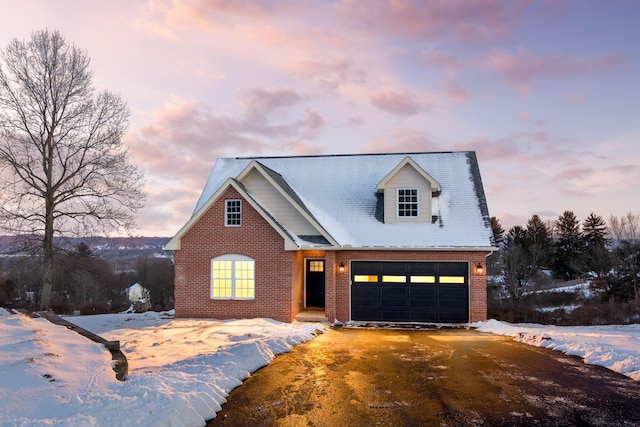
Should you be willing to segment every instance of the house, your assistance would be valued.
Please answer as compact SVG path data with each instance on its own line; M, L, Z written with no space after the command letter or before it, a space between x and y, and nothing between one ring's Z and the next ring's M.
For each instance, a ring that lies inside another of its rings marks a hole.
M486 320L486 256L495 250L490 219L475 152L433 152L426 153L299 156L293 157L220 158L216 162L191 218L164 247L175 253L175 311L177 317L240 318L265 317L288 323L309 312L332 321L462 323Z

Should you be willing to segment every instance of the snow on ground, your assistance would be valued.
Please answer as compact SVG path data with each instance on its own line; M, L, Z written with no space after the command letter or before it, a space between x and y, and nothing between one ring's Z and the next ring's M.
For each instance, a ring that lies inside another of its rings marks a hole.
M218 412L229 393L253 372L266 365L278 354L290 351L294 345L311 339L324 328L319 324L288 324L265 319L223 321L195 319L174 319L171 313L116 314L69 317L68 320L109 340L119 340L129 363L129 378L123 383L115 379L110 353L103 347L63 327L54 325L43 319L34 319L24 315L13 315L0 308L0 426L141 426L202 426Z
M223 321L196 319L173 319L172 313L117 314L69 317L68 320L109 340L119 340L129 362L129 378L124 382L117 381L111 366L111 355L105 348L63 327L56 326L43 319L35 319L22 315L13 315L0 308L0 427L19 426L178 426L183 427L202 426L219 411L229 392L256 370L266 365L278 354L289 351L294 345L311 339L324 328L319 324L288 324L265 319ZM583 358L586 363L601 365L640 381L640 325L577 327L560 327L531 324L512 324L490 320L469 325L479 331L510 336L521 342L560 351Z
M514 337L516 341L540 347L561 351L566 354L581 357L585 363L603 366L609 369L625 375L635 380L640 380L640 325L576 326L546 326L535 324L513 324L492 320L470 324L479 331Z

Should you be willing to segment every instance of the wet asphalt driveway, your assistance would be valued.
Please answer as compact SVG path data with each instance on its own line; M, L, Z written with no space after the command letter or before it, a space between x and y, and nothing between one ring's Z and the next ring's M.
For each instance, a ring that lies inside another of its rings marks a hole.
M295 347L292 352L278 356L270 365L253 374L244 384L232 392L222 410L208 426L478 426L521 425L564 426L640 426L640 383L600 367L585 365L580 359L549 350L520 344L509 338L460 329L431 330L413 330L336 328L327 331L310 342Z

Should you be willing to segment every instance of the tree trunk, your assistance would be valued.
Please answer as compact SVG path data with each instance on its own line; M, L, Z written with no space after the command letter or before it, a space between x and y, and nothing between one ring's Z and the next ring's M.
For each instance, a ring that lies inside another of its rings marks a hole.
M45 216L44 227L43 250L43 282L40 305L40 310L49 310L51 303L53 280L54 252L54 211L55 205L52 187L52 162L53 152L51 143L52 139L50 136L47 140L47 149L48 156L44 158L46 178L47 177L45 200Z
M53 259L54 255L53 236L53 229L52 225L47 224L43 241L43 283L41 295L40 308L42 310L49 310L51 303L51 299L53 279Z

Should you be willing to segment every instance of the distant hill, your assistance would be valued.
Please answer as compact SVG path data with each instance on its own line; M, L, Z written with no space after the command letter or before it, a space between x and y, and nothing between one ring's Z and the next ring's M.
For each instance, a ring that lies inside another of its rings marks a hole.
M113 264L116 271L131 271L135 266L136 260L142 257L163 258L172 259L172 251L164 251L163 246L171 239L166 237L63 237L54 238L55 246L62 251L73 252L82 243L88 246L95 257L110 260ZM30 256L40 253L41 239L37 236L21 235L19 236L0 236L0 258Z

